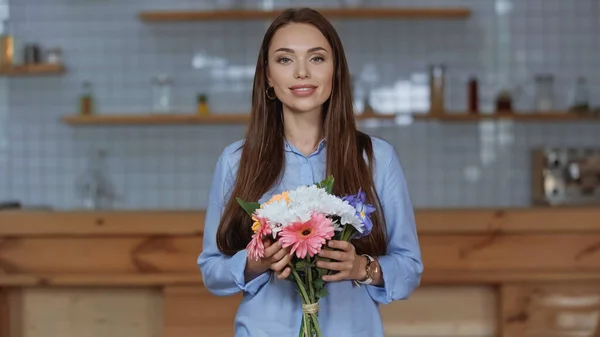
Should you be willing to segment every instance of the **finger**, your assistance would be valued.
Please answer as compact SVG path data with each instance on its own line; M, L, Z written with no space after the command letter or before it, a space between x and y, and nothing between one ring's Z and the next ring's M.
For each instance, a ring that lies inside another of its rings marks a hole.
M338 249L343 251L350 252L354 250L354 246L350 243L346 241L332 240L330 242L329 240L328 246L332 248Z
M323 249L317 254L322 257L331 259L339 261L344 261L348 259L348 255L346 252L340 251L336 251Z
M280 281L281 280L288 278L291 273L291 269L288 267L286 267L281 273L277 273L277 277Z
M335 262L317 261L317 267L318 267L334 271L350 271L352 268L352 264L347 262Z
M328 282L334 282L344 280L348 277L349 273L350 272L344 271L331 275L325 275L322 277L323 281Z
M284 256L289 255L289 248L281 248L281 249L274 253L271 257L271 261L276 262L282 259Z
M272 264L271 265L271 269L277 272L279 272L281 271L287 266L291 259L291 256L288 254L286 254L283 258L276 262Z
M264 260L270 258L276 253L280 250L282 249L279 242L277 241L272 244L267 248L265 248Z

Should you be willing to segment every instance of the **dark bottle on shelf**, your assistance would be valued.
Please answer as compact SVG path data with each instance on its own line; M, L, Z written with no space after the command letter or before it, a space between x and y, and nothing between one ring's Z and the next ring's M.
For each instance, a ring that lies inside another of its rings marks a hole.
M472 77L469 81L468 86L468 109L469 113L473 114L477 114L479 110L478 107L479 99L478 86L478 82L476 78Z
M502 114L507 114L512 113L512 98L510 94L507 90L502 90L498 95L496 99L496 112Z

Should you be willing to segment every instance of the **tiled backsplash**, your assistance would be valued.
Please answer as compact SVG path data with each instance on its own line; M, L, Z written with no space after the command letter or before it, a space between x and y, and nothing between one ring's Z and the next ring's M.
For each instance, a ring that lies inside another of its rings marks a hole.
M173 103L177 111L195 111L195 95L207 92L213 113L234 113L249 110L252 77L260 41L268 23L263 21L236 22L144 23L136 18L141 10L209 8L214 1L158 0L108 1L56 0L11 0L11 29L19 45L33 41L45 48L61 47L68 71L61 76L0 79L0 199L17 199L29 205L50 205L57 208L80 208L83 204L75 189L77 179L84 171L90 148L106 149L108 157L108 174L119 196L115 208L205 208L214 163L224 146L244 136L244 126L133 126L71 127L58 122L61 116L77 112L77 99L83 81L91 81L100 113L149 113L151 106L151 78L165 72L173 78ZM391 1L368 1L373 6L465 6L474 10L471 18L456 20L360 20L335 20L356 80L374 80L373 106L386 113L426 108L426 96L415 95L430 63L445 63L448 68L447 108L456 112L467 108L466 83L471 75L479 77L482 109L491 110L495 93L507 82L517 89L516 109L530 110L533 95L531 80L536 73L549 72L556 76L557 109L565 109L577 76L587 76L595 106L600 104L600 6L597 0L435 0ZM530 202L530 150L542 146L600 146L600 123L585 122L525 123L444 123L421 121L405 126L364 127L370 134L382 137L395 145L404 166L415 207L480 207L527 206ZM319 1L302 1L302 5L319 7ZM292 1L274 1L278 7L286 7ZM320 1L336 7L339 1Z

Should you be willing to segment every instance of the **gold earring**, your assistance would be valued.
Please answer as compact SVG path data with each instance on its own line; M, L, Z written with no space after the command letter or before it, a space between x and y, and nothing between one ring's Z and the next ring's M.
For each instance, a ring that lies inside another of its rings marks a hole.
M273 87L268 87L266 90L266 97L271 100L274 100L276 97L276 95ZM270 93L270 89L272 89L272 96Z

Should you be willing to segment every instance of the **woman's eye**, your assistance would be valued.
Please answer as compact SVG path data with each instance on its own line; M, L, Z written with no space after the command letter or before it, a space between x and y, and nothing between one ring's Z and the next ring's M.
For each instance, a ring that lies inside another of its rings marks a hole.
M284 63L289 63L291 60L290 59L285 57L282 57L278 59L278 62L281 63L286 64Z
M324 58L319 56L317 56L312 59L312 60L316 62L323 62L324 60Z

